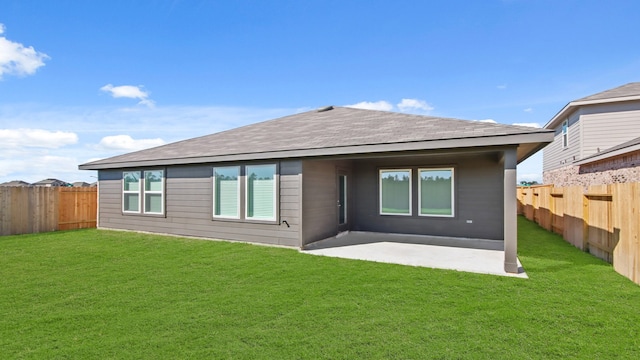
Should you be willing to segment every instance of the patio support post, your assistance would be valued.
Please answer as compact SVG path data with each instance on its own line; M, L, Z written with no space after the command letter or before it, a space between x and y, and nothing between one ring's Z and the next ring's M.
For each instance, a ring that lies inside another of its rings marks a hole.
M516 149L512 148L504 151L503 157L504 171L504 194L503 198L504 204L504 254L505 258L504 263L504 268L507 273L518 273L517 254L517 199L516 195L517 191L517 185L516 170L517 160Z

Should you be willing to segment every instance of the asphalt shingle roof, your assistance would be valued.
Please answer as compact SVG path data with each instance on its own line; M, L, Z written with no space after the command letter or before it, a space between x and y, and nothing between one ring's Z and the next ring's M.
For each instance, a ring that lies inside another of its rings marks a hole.
M543 128L547 129L555 128L569 115L579 107L593 104L614 102L619 101L628 101L630 100L637 101L640 96L640 82L632 82L621 86L571 101L552 118Z
M604 91L585 97L573 101L576 101L574 102L599 100L610 99L633 96L640 96L640 82L633 82L615 88Z
M21 180L12 180L14 181L4 182L6 183L1 183L0 186L28 186L32 185L28 183Z
M39 186L44 186L48 185L53 186L68 186L68 183L58 179L54 179L48 178L50 179L45 179L32 184L32 185Z
M335 107L326 111L315 110L296 114L195 138L93 162L82 166L115 163L127 163L153 160L197 158L244 154L255 154L268 152L336 148L348 146L354 146L409 143L423 141L460 139L536 133L544 133L548 130L519 126L398 113L341 107Z

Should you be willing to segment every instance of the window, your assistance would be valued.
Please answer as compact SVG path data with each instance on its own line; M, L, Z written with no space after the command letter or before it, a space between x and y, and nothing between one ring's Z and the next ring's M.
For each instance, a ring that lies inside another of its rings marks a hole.
M409 169L389 169L387 170L380 170L379 177L380 185L379 183L380 214L385 215L411 215L411 175L412 171Z
M140 172L123 172L123 212L127 212L140 213Z
M562 124L562 128L561 133L562 131L562 142L563 148L567 148L568 146L568 120L565 120Z
M163 214L164 212L163 200L164 194L164 181L163 170L156 170L152 171L144 171L144 213L155 214Z
M223 218L233 218L238 219L240 216L240 184L239 180L240 172L240 167L236 166L231 166L229 167L216 167L213 169L214 177L214 209L213 216Z
M267 165L256 165L246 166L246 206L245 211L246 219L255 220L259 220L276 221L276 164L269 164Z
M454 217L454 180L453 178L454 172L453 168L436 168L432 169L419 169L419 216L433 216Z
M160 214L164 214L164 170L153 170L151 171L135 171L123 172L123 213L129 213Z

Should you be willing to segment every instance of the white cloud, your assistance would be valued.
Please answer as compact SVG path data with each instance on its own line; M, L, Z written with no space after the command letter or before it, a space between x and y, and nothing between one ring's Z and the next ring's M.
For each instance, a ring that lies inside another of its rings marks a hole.
M497 89L503 90L507 88L507 84L501 84L497 86L496 85Z
M58 148L67 145L77 144L78 140L78 135L72 132L56 131L51 131L40 129L27 129L21 128L19 129L0 129L0 148L27 147L52 148Z
M522 182L522 181L526 181L530 182L531 181L535 181L540 184L544 183L543 182L542 179L542 175L538 173L529 173L525 174L518 174L517 179L518 184Z
M389 111L393 109L393 105L386 101L382 101L372 102L363 101L355 104L349 105L344 105L347 107L362 109L375 110L385 111Z
M29 144L39 143L41 147L25 146L14 146L0 139L0 183L13 180L23 180L29 182L34 182L47 178L57 178L69 182L78 181L95 182L94 171L78 170L77 165L118 155L138 149L132 145L128 148L114 146L115 141L105 141L108 148L99 144L103 138L114 135L125 134L131 137L133 145L140 139L152 141L141 144L147 147L161 145L156 139L161 139L168 143L218 132L257 122L276 118L310 109L280 108L250 108L215 106L157 106L152 108L137 106L134 111L117 107L52 106L31 103L25 104L0 104L0 127L7 128L9 124L29 124L29 128L50 129L47 135ZM49 128L54 123L57 131L76 134L78 142L59 147L47 142L56 131ZM128 139L123 142L126 146Z
M533 108L530 107L525 109L522 111L530 113L533 112Z
M543 176L542 175L542 151L539 151L521 163L517 167L517 182L519 183L522 181L537 181L538 183L542 183Z
M78 161L76 157L79 152L77 149L56 149L54 154L52 149L34 148L28 148L24 147L7 149L0 152L0 183L13 180L22 180L31 183L48 178L57 178L66 181L74 181L81 178L78 172L77 167Z
M495 120L491 119L485 119L483 120L475 120L473 121L488 123L492 123L496 124L497 122Z
M99 148L103 150L118 150L135 151L162 145L166 142L160 138L150 139L134 139L128 135L116 135L114 136L107 136L102 138L98 145Z
M428 112L434 109L434 108L422 100L414 99L409 99L403 98L397 105L400 111L405 112L413 110L418 110Z
M10 75L30 75L35 73L38 68L45 65L44 61L51 58L44 53L36 51L32 46L26 47L23 44L11 41L4 36L0 36L0 80L5 74ZM0 35L4 34L5 28L3 24L0 24Z
M138 104L145 105L152 108L155 104L154 100L149 99L149 93L143 90L142 91L142 86L134 86L130 85L114 86L111 84L107 84L99 89L103 91L111 94L112 97L117 98L130 98L139 100Z
M397 109L402 112L425 113L435 109L424 100L403 98L396 106L387 101L383 100L378 101L374 102L364 101L354 104L348 105L344 105L347 107L370 110L391 111Z
M513 123L513 125L529 127L536 128L541 128L542 126L538 123Z

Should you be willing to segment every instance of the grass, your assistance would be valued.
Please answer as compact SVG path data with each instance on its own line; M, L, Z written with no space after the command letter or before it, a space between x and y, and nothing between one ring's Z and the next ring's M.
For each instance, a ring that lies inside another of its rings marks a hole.
M568 245L561 238L519 218L519 256L530 280L313 256L286 249L128 233L92 230L2 237L0 243L0 358L21 359L66 358L237 358L241 359L372 358L420 359L426 358L517 359L561 358L640 358L640 287L614 272L611 266Z

